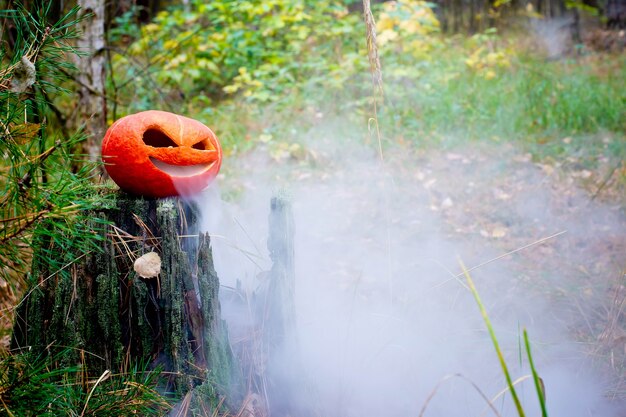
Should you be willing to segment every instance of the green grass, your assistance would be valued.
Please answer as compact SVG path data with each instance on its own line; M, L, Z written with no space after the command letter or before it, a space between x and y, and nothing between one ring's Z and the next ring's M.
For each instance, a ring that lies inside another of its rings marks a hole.
M392 78L387 84L388 106L385 110L387 125L395 126L398 133L404 129L411 129L426 134L461 134L465 140L490 139L497 138L530 146L547 143L567 137L587 137L604 131L623 136L626 126L626 94L622 83L626 76L626 58L619 56L595 56L585 60L575 58L562 61L547 61L536 56L520 56L507 68L496 70L497 78L487 79L451 62L448 51L435 58L431 72L410 82L399 80L396 86ZM612 152L623 155L625 146L622 140L621 145L613 148ZM454 54L467 55L468 51L458 46ZM389 123L390 118L395 118L394 124Z
M547 409L546 404L545 387L543 381L539 376L535 366L531 351L531 347L528 334L526 329L523 330L524 341L524 345L527 355L533 378L534 383L542 412L542 417L548 417Z
M519 417L525 417L526 413L515 388L515 384L511 377L510 372L486 309L482 301L479 293L468 270L460 260L461 268L466 279L469 288L474 298L479 309L493 345L496 352L501 369L506 381L508 390L510 393ZM542 379L540 378L536 369L531 351L531 348L527 331L523 329L524 347L526 351L538 398L542 412L542 417L548 417L545 399L545 390Z
M588 168L595 168L597 160L604 157L616 161L626 158L626 93L622 85L626 76L626 57L601 55L557 61L550 61L528 54L516 56L509 67L496 69L497 76L490 80L469 70L459 58L468 55L470 50L462 45L456 45L451 50L439 51L415 73L397 77L392 75L402 69L400 63L383 60L383 74L393 74L384 78L385 101L378 109L378 115L386 146L407 142L419 147L441 147L442 140L504 142L512 143L533 154L539 159L576 157ZM293 86L292 93L273 103L256 103L239 98L219 104L201 115L208 123L215 125L226 148L234 153L250 150L259 143L258 138L268 132L286 142L294 140L293 131L305 131L320 124L333 125L340 121L345 126L341 130L351 132L353 137L362 137L369 117L373 116L371 98L372 90L368 74L356 75L340 88L328 89L318 83ZM316 109L325 115L323 120L314 120L313 114Z
M62 366L67 350L53 357L48 357L44 354L37 356L31 353L14 353L0 360L0 415L12 416L96 416L101 417L127 415L162 415L171 408L168 402L156 389L160 375L160 369L150 371L144 366L130 365L126 372L117 374L107 371L100 375L89 375L86 369L79 366Z
M485 307L475 286L470 274L464 264L460 262L462 270L466 279L469 288L479 308L479 309L489 333L490 338L494 347L504 376L513 401L518 412L519 417L525 417L525 412L518 396L505 359L494 330Z

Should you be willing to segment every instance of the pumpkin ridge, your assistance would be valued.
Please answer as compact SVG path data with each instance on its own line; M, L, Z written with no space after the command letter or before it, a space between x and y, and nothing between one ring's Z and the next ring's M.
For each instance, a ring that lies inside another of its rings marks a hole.
M184 126L181 119L179 115L175 115L179 125L179 136L177 137L184 138Z
M110 139L117 128L119 127L121 118L112 124L107 131L103 140L102 145L103 149L105 147L107 143Z

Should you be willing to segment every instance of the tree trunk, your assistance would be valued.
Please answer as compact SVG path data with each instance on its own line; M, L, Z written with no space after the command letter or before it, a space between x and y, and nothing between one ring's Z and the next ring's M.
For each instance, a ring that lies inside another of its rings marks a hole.
M90 161L95 161L99 159L101 141L106 129L105 67L105 7L104 0L78 0L78 4L81 8L80 16L87 16L80 22L81 35L77 42L77 49L84 54L79 59L77 64L78 70L79 98L78 107L75 115L77 127L82 127L87 138L83 145L83 151Z
M120 197L116 209L107 209L93 216L111 221L104 237L104 250L100 253L92 253L62 271L50 271L45 262L35 253L32 288L18 309L13 338L13 346L53 354L68 346L74 348L66 359L69 364L82 363L92 374L99 375L106 369L123 372L131 363L149 363L154 367L160 366L168 377L165 390L183 395L201 384L211 386L207 391L226 395L237 378L225 325L222 321L218 296L219 281L214 268L209 235L198 235L195 227L197 215L195 207L185 205L180 199L149 200ZM160 274L154 278L142 278L134 271L134 261L147 252L156 252L161 258Z

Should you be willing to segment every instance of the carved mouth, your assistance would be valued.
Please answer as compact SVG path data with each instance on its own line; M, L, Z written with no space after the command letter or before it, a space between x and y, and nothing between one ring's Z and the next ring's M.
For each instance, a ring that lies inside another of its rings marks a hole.
M188 166L172 165L159 160L153 157L149 157L150 160L155 167L171 176L176 177L190 177L198 175L203 173L210 169L213 163L203 164L190 165Z

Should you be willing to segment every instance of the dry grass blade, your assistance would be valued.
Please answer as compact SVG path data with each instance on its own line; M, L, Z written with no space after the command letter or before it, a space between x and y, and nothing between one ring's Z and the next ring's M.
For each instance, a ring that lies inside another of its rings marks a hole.
M374 125L376 133L379 150L380 159L384 162L384 157L382 145L382 139L378 119L378 99L382 100L384 97L382 77L382 70L378 50L376 36L376 27L371 8L370 0L363 0L364 13L364 17L366 28L366 37L368 52L368 56L374 89L373 100L373 108L374 116L368 120L368 130L372 135L372 124Z
M462 271L462 272L455 275L445 268L447 272L453 275L453 277L440 283L435 286L435 288L439 287L453 280L457 280L465 275L470 272L516 253L529 248L543 243L566 233L568 232L564 230L559 232L543 238L503 254ZM465 286L462 282L458 281L464 286Z
M255 393L248 393L242 404L238 413L233 417L269 417L266 411L267 403L261 396Z
M490 401L490 403L494 403L504 395L511 390L508 386L507 386L497 393ZM516 379L511 385L516 386L522 382L530 378L532 376L528 375L524 375ZM487 412L487 410L485 410L481 413L481 417L485 415Z
M155 237L151 231L144 222L133 214L136 223L143 231L143 236L135 236L125 231L114 225L111 226L112 232L108 233L109 238L110 237L118 252L126 255L125 257L133 262L140 256L130 249L129 242L142 242L154 248L158 251L160 250L160 238Z
M625 162L621 159L607 174L604 178L591 198L591 201L594 201L609 182L613 177L614 175L623 164Z
M559 232L531 243L523 246L516 249L503 254L499 256L472 267L458 274L457 273L457 277L461 277L467 273L491 263L518 252L531 247L545 242L566 233L568 231L564 230L564 231Z
M128 259L134 261L136 257L133 252L128 245L128 241L137 241L141 239L131 235L119 228L115 226L111 226L113 233L108 236L113 237L112 241L116 248L118 252L125 252ZM120 250L119 245L121 245L123 250Z
M219 411L222 407L224 403L225 399L223 396L218 403L217 407L215 407L211 417L218 417L219 415Z
M453 378L460 378L470 384L487 404L489 408L493 411L494 415L500 417L500 415L496 409L493 404L482 391L475 383L461 374L451 374L453 375L448 375L441 379L434 388L429 395L420 412L419 417L423 417L430 402L434 397L438 391L441 386L447 381Z
M178 214L180 220L179 229L180 231L184 231L188 230L188 222L184 204L182 200L178 200L177 204Z
M180 404L180 405L176 413L173 417L185 417L188 413L192 397L192 393L190 390L185 396Z
M0 401L2 401L2 404L4 409L9 417L15 417L15 416L10 410L2 397L0 395Z
M110 376L110 372L109 370L105 370L95 383L91 390L90 391L86 399L85 404L82 411L79 417L83 417L87 409L90 400L95 390L99 384L105 380Z
M0 239L1 244L17 237L28 229L37 221L50 213L49 208L35 213L28 213L22 216L4 220L3 223L9 223L0 229L0 233L2 236Z
M256 242L254 240L250 235L246 229L236 217L233 217L233 219L238 226L242 231L248 239L256 251L258 253L262 253L261 252L257 246Z
M135 214L133 214L133 218L136 224L140 227L143 232L143 234L146 244L150 245L158 249L160 245L160 239L155 237L151 230L145 223L142 219Z
M47 281L63 270L71 266L77 262L81 259L91 254L91 251L81 255L77 257L73 260L64 265L55 272L49 275L43 279L36 285L30 290L26 294L18 304L12 307L0 310L3 314L6 311L15 310L24 303L29 296L40 287Z
M613 294L612 298L609 302L609 306L606 306L599 319L606 322L602 330L597 336L598 343L593 350L593 355L600 355L603 351L610 352L612 368L617 369L622 366L615 363L613 351L620 350L623 345L620 341L626 340L626 322L624 319L624 314L626 307L626 287L620 282L626 282L626 272L620 272L620 276L613 286L612 290ZM590 323L588 323L590 335L595 333Z

